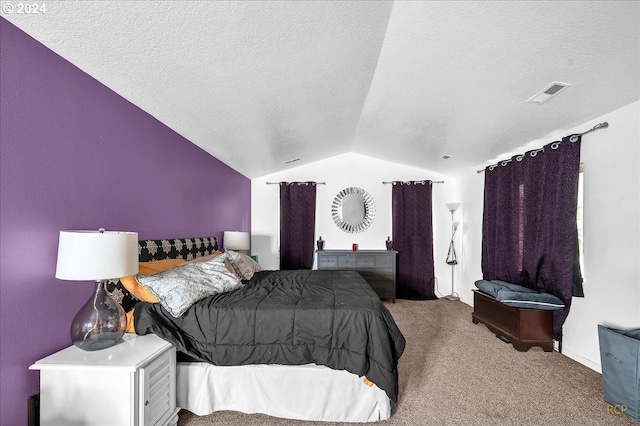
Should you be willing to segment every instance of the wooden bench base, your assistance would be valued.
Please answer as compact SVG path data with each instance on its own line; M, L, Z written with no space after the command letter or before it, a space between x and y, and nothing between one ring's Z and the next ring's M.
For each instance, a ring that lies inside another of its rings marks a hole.
M522 352L527 352L532 346L539 346L546 352L553 352L552 327L552 311L533 309L517 308L505 305L494 298L479 291L474 291L474 310L471 321L475 324L481 323L497 335L501 335L510 341L515 349Z

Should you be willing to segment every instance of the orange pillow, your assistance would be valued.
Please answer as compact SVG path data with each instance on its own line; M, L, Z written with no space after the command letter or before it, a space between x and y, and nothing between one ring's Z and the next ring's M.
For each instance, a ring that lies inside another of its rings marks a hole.
M176 266L186 263L186 261L182 259L166 259L164 260L147 262L143 262L139 263L139 274L145 276L163 272Z
M134 309L133 309L126 313L127 322L127 326L125 332L127 333L131 333L135 334L134 319Z

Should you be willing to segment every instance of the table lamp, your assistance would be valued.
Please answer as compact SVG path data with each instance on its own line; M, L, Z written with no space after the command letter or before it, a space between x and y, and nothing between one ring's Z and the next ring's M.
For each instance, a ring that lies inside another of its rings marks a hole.
M225 250L239 251L248 251L250 248L250 232L228 231L224 231L223 239L223 243Z
M73 319L70 333L73 344L83 350L92 351L106 348L114 345L120 341L126 329L127 322L124 310L106 291L106 280L118 278L138 273L138 233L132 232L106 231L102 228L97 231L60 231L56 271L55 277L62 280L83 281L94 281L96 289L94 293Z

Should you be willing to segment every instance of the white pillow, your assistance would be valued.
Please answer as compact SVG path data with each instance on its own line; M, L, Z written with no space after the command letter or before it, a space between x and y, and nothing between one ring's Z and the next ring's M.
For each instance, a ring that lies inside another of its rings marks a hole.
M226 251L225 253L228 259L242 280L250 280L253 276L255 272L263 271L263 268L249 256L245 254L233 251Z
M231 272L226 267L224 262L225 256L222 255L208 261L190 264L181 265L160 273L148 276L136 275L137 281L147 289L172 316L179 317L192 305L199 300L214 294L226 292L242 287L242 282Z

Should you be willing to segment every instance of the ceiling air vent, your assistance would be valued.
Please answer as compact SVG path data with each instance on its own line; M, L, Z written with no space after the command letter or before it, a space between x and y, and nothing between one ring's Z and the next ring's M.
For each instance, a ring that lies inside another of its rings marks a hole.
M544 89L529 99L528 98L527 102L536 104L540 105L546 102L550 99L557 95L571 85L571 84L555 81L550 84Z

